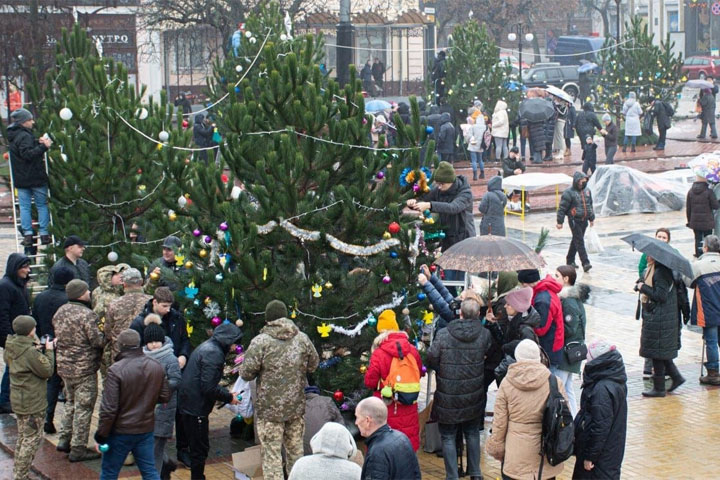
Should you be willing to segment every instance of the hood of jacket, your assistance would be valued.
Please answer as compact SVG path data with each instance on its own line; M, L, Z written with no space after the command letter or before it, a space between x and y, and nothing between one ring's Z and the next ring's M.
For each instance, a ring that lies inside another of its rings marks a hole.
M450 114L451 113L445 112L441 114L440 119L440 123L441 125L452 121L452 118Z
M584 304L589 298L591 289L589 285L583 284L575 284L577 285L563 287L561 291L558 295L561 299L568 298L574 298L578 299Z
M499 111L507 110L507 103L502 100L498 100L496 104L494 109L494 113L501 112Z
M592 102L586 102L582 107L583 111L588 112L594 112L594 106Z
M580 171L576 171L573 175L573 188L579 191L581 190L580 185L580 181L587 178L585 174Z
M9 255L4 276L10 279L12 282L21 287L24 287L27 282L27 279L22 279L17 276L17 272L21 266L27 263L30 264L30 259L23 254L17 253L13 253Z
M352 457L356 451L356 443L347 428L340 424L335 422L328 422L310 439L310 444L313 454L319 454L341 458L346 460Z
M490 178L488 182L488 191L502 191L502 177L498 176L493 176L495 177Z
M16 334L8 337L5 348L5 353L9 359L15 360L25 353L29 349L35 347L36 338L25 335L21 336Z
M212 338L222 347L225 352L227 352L232 344L239 342L243 335L242 331L235 325L231 323L223 323L216 328L213 333Z
M522 361L511 364L508 368L508 372L505 381L508 381L516 388L523 391L532 391L540 388L548 382L549 370L544 365L539 362L527 361Z
M709 190L709 186L707 182L701 181L697 181L692 184L691 189L694 194L699 194Z
M396 345L396 341L400 343L403 355L411 354L412 348L408 340L408 336L405 332L391 331L389 332L385 332L376 338L376 342L379 338L379 348L392 357L398 357L398 350Z
M103 291L116 293L121 294L122 292L122 285L112 286L112 276L117 272L119 265L108 265L99 269L97 272L98 285L100 286Z
M17 136L23 133L27 133L32 135L32 131L18 123L13 123L7 127L7 132L8 142L11 143L15 140Z
M196 114L194 117L194 123L197 124L202 124L204 121L204 115L200 114Z
M623 384L627 383L627 377L624 362L620 353L616 350L612 350L586 363L583 374L583 388L601 380L608 380Z
M457 175L455 180L450 188L446 191L440 194L441 198L453 198L459 194L462 191L466 189L470 189L471 187L466 177L462 175Z
M276 339L281 340L288 340L296 336L299 332L299 330L292 320L285 318L280 318L267 323L261 330L261 333L267 334Z
M446 328L451 336L461 342L470 343L476 340L481 333L482 329L484 328L479 320L475 319L461 319L450 322Z
M529 326L533 328L538 328L541 324L541 318L538 312L531 306L527 312L517 313L513 318L512 316L511 322L517 322L517 324L524 324Z
M174 356L173 348L174 346L172 340L166 336L163 343L162 347L158 349L150 351L147 347L148 346L144 346L143 349L144 354L151 358L152 358L163 364L162 359L169 356Z
M398 103L398 108L397 110L399 114L406 114L410 113L410 107L407 103L403 102Z
M538 292L547 291L551 293L559 294L564 286L548 274L544 279L540 280L540 281L533 289L536 296Z
M624 103L624 106L628 108L632 107L636 102L636 99L632 98L628 98Z
M497 297L503 296L504 295L513 289L518 285L517 272L511 271L506 271L498 273L498 278L496 283Z

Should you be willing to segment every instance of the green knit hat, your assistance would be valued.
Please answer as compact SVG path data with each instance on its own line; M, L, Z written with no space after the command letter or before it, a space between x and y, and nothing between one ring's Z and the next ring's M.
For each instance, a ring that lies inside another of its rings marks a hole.
M432 178L435 182L444 183L453 183L456 178L456 174L454 168L449 162L443 161L440 162L433 175Z
M287 313L288 314L286 305L280 300L272 300L266 305L265 314L266 318L266 322L270 322L278 319L287 317Z
M15 318L12 323L13 331L18 335L22 336L26 336L36 327L36 323L35 319L31 316L27 315L20 315Z

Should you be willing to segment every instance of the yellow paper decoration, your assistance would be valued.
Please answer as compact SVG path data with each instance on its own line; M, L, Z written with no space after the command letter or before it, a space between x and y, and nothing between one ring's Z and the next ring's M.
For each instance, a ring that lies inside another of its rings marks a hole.
M312 293L313 291L313 297L318 298L320 299L323 288L322 286L316 283L311 288Z
M318 332L322 338L328 338L330 333L331 329L332 328L325 323L322 323L321 325L316 328Z
M176 266L180 266L179 267L184 265L185 256L176 255L175 257L176 261Z
M263 281L266 281L267 279L267 271L268 273L267 267L264 267L263 272Z
M427 310L425 310L423 316L423 320L425 324L430 324L433 322L434 316L432 312Z
M191 336L193 332L194 328L190 323L187 323L186 326L186 328L188 336Z

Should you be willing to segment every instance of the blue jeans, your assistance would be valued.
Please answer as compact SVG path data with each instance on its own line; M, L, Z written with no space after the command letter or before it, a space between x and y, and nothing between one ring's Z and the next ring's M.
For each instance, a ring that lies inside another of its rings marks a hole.
M47 200L48 190L47 185L42 187L24 188L18 188L18 199L20 210L21 227L24 235L33 235L32 222L32 200L34 196L35 203L38 213L39 235L49 235L48 227L50 219Z
M154 454L154 441L153 432L141 434L111 434L108 441L109 450L102 455L102 467L100 480L116 480L121 470L124 460L131 451L134 455L136 464L141 473L143 480L160 480L160 476L155 467Z
M472 169L474 174L476 174L478 165L482 173L484 171L483 152L475 152L471 151L470 154L471 163Z
M719 361L718 346L718 326L713 327L703 327L703 335L706 345L707 361L704 366L708 369L718 370L720 365Z
M525 158L526 150L527 138L521 135L520 138L520 149L521 157L524 158Z
M508 156L508 138L498 137L494 137L495 143L495 149L496 161L501 161Z
M623 145L626 146L627 146L630 141L632 144L632 146L636 146L637 142L637 136L629 136L625 135L624 137L624 141Z
M442 440L443 453L446 475L446 479L451 480L455 480L459 478L458 473L458 463L457 465L458 453L456 447L456 439L458 428L462 430L466 444L467 456L467 476L473 476L482 477L480 465L480 431L485 417L481 416L476 419L471 420L458 424L448 424L440 423L438 424Z
M0 405L10 405L10 388L9 369L6 364L4 372L2 376L2 381L0 387Z

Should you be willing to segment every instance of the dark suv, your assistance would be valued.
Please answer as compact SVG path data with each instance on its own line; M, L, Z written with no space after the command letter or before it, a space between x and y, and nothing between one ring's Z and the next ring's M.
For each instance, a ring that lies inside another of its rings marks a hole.
M549 85L555 86L563 90L575 99L579 92L579 86L578 82L579 78L578 70L578 66L551 65L535 67L529 69L523 73L523 82L526 87L545 87Z

